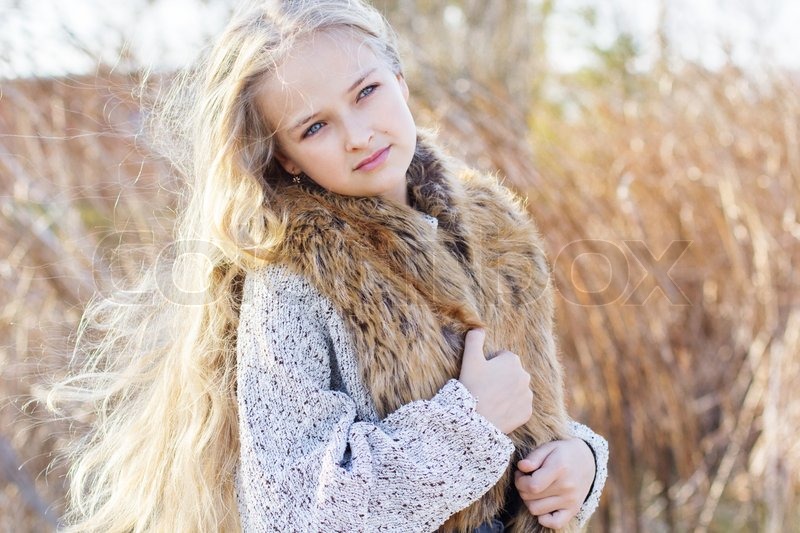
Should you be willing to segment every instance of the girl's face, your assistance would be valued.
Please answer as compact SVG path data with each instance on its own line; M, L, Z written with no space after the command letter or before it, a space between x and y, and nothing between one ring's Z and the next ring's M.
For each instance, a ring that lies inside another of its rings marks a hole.
M320 33L298 45L289 58L264 83L257 103L278 141L277 159L286 171L294 175L302 172L329 191L350 196L377 196L408 205L406 175L416 145L416 128L407 103L409 91L402 75L393 73L387 62L356 36L343 32Z

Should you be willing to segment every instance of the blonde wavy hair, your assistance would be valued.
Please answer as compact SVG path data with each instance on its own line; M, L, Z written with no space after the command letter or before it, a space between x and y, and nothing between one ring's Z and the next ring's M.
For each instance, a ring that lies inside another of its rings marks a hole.
M64 519L66 532L240 531L235 492L235 473L238 460L238 415L236 395L236 334L244 273L270 261L270 253L284 236L286 221L273 204L288 176L273 157L277 147L255 103L261 82L275 70L294 44L318 31L353 29L398 72L402 72L394 33L379 12L361 0L288 0L251 3L241 8L201 62L179 75L171 89L153 109L155 131L160 131L161 148L187 179L183 201L173 235L174 242L128 291L109 298L95 296L88 304L79 323L69 376L49 388L46 406L62 416L89 411L93 428L61 454L69 466L68 510ZM83 409L65 409L65 405L78 403Z

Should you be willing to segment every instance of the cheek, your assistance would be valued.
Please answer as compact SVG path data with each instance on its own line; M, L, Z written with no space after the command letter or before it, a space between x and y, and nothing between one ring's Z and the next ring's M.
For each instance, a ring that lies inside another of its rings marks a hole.
M390 123L394 125L394 129L399 130L403 130L406 134L410 130L416 134L416 128L414 120L410 110L404 99L403 100L400 94L398 97L386 111L387 116L393 118Z
M342 157L342 153L341 147L344 141L333 131L327 131L324 139L317 139L313 147L309 147L305 154L308 168L326 168L334 161Z
M414 119L412 114L408 106L404 103L399 111L401 114L404 127L406 133L411 139L415 144L416 138L416 127Z

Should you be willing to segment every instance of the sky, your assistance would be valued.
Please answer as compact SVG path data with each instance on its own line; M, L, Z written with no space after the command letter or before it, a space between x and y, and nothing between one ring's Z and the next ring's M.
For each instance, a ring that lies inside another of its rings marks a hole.
M91 71L95 66L89 55L65 43L65 38L74 43L82 43L96 54L101 50L119 50L119 35L123 35L127 45L144 64L159 68L168 68L187 64L204 41L204 36L212 35L221 30L226 21L227 11L223 4L216 2L201 2L197 0L162 0L149 2L145 0L0 0L0 77L57 74ZM111 56L103 58L114 65L116 57Z
M728 39L732 46L732 60L745 68L756 66L765 62L792 69L800 69L800 0L662 0L667 7L666 30L681 56L701 63L714 70L724 63L725 57L721 42ZM559 58L554 62L565 70L573 70L588 62L587 52L578 45L587 40L606 45L612 42L620 29L631 31L645 50L645 62L652 61L655 56L660 0L556 0L560 14L552 28L549 40ZM598 26L590 36L583 32L575 17L568 14L588 5L598 10Z
M215 34L223 28L228 12L224 2L183 0L0 0L0 77L9 77L90 72L95 65L88 55L65 43L65 35L93 50L117 50L119 32L107 30L121 28L126 45L141 62L156 69L180 67L189 63L207 37ZM589 63L592 56L584 49L587 42L608 45L621 29L631 32L643 48L642 69L654 56L660 1L668 5L667 31L679 45L679 55L700 62L713 69L725 62L720 39L730 39L734 61L744 67L769 63L800 70L800 0L557 0L556 11L548 35L550 63L558 70L571 71ZM590 33L575 12L584 7L596 8L598 24ZM105 57L113 65L117 57Z

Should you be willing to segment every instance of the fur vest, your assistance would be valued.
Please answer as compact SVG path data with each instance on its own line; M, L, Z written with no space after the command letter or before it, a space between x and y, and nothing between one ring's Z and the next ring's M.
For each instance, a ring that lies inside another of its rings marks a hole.
M515 463L538 444L568 436L561 370L553 330L553 293L550 273L537 230L517 198L494 178L467 169L455 171L453 165L421 136L407 176L410 207L374 197L353 197L332 193L312 183L283 186L277 201L289 220L286 235L274 257L313 283L331 301L344 318L356 346L360 374L381 418L413 400L430 399L450 379L459 377L466 331L482 326L486 331L484 350L487 357L505 348L519 355L532 378L535 402L533 418L510 435L517 449L504 477L482 498L450 518L439 531L468 533L488 519L503 515L513 532L546 531L519 501L514 484ZM438 218L438 229L433 229L414 209Z

